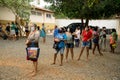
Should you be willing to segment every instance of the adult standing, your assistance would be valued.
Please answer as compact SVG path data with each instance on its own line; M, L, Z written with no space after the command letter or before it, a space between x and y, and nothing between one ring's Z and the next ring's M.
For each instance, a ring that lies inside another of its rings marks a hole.
M28 47L35 47L39 48L39 33L40 35L39 31L36 30L37 27L36 24L32 24L31 27L31 31L26 41L27 48ZM32 72L33 72L32 76L35 76L37 72L38 60L38 58L35 59L30 61L34 62L33 63L34 69ZM27 59L29 60L28 56Z
M56 62L57 55L60 51L61 58L61 62L60 66L64 65L63 64L63 57L65 45L65 42L66 38L65 33L64 35L62 29L60 29L58 35L54 38L54 42L58 43L57 44L57 48L55 48L56 51L54 55L54 60L53 64L56 64Z
M116 30L117 29L112 29L112 32L110 36L110 44L111 52L114 53L115 51L115 49L117 45L118 36Z
M80 41L80 29L81 28L77 27L75 33L75 39L74 37L75 41L75 46L78 47L79 47Z
M28 22L26 22L25 29L26 37L28 37L29 33L29 29Z
M10 34L10 24L9 22L6 26L6 31L9 36Z
M100 50L99 45L99 36L98 27L95 27L93 33L93 41L94 45L93 50L93 54L96 54L94 53L96 48L97 46L98 51L101 56L103 55Z
M71 53L71 57L73 61L74 55L73 49L74 47L74 42L71 31L71 28L68 28L66 34L67 38L66 39L66 61L68 61L68 56L69 50Z
M14 22L12 22L11 27L11 36L13 40L16 40L15 34L15 30L16 26Z
M81 35L82 39L82 46L78 60L80 60L80 59L85 47L86 47L87 59L88 61L89 51L90 44L90 40L92 37L92 32L90 31L88 25L87 27L86 25L85 30L82 31L82 37Z
M105 51L106 47L106 27L103 27L101 32L100 33L100 41L101 47L100 45L101 50Z
M41 35L39 36L43 38L43 43L47 42L46 41L46 33L44 24L43 22L42 27L40 34Z
M17 22L16 21L16 26L15 30L16 36L16 40L20 39L19 38L19 26Z

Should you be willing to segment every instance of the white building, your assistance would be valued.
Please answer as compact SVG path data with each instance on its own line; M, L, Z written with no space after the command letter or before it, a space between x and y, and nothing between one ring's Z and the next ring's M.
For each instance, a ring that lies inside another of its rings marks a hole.
M53 28L55 24L55 17L53 16L54 12L49 10L37 7L35 7L35 8L31 10L30 21L31 22L35 23L41 27L42 23L44 23L47 29ZM0 7L0 23L6 24L6 23L10 22L15 21L15 16L10 9L9 9L5 7Z

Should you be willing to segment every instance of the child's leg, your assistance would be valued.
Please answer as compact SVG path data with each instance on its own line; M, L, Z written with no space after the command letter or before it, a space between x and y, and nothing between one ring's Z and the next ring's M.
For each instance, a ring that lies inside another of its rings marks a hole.
M70 48L71 54L71 55L72 61L74 56L73 49L74 48Z
M87 59L88 61L89 51L89 47L86 47L87 55Z
M94 52L96 48L96 44L94 42L93 52L92 50L94 56L95 53Z
M68 59L69 48L66 48L66 62Z
M110 50L111 48L110 52L112 52L112 44L110 44Z
M102 56L103 55L100 50L99 45L100 44L97 44L97 48L100 55Z
M78 60L80 60L80 58L83 52L85 47L82 47L81 50Z
M54 60L53 64L57 63L56 62L57 54L56 52L54 55Z
M63 54L61 54L61 62L60 66L64 65L63 64Z
M64 48L60 49L61 58L61 62L60 66L64 65L63 64L63 60L64 54L63 56L64 52Z

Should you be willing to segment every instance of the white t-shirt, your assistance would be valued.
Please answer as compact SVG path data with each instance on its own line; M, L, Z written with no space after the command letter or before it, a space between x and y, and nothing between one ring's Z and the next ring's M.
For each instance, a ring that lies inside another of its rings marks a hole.
M80 39L80 30L77 30L75 33L77 37L74 38L76 39Z

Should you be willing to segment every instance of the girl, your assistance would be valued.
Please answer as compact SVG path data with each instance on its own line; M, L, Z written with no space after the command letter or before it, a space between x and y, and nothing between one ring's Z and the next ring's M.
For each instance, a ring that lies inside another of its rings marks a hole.
M92 32L90 31L88 25L87 27L86 25L85 30L83 30L81 37L82 35L82 48L80 52L80 54L78 60L80 60L80 58L83 52L85 47L86 47L87 57L87 61L88 59L89 53L90 41L91 37L92 39Z
M71 27L69 30L69 27L66 33L67 38L66 41L66 63L68 60L68 54L70 49L71 55L71 57L73 61L74 54L73 50L74 46L74 42L71 31Z
M116 46L117 42L116 44L118 37L118 36L115 29L112 29L112 32L110 36L110 44L111 52L114 53Z
M99 38L98 27L95 27L93 33L93 41L94 45L93 50L93 54L96 54L94 52L96 48L96 46L100 55L103 55L100 50L99 45Z

